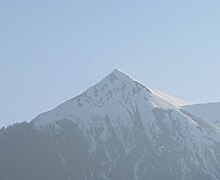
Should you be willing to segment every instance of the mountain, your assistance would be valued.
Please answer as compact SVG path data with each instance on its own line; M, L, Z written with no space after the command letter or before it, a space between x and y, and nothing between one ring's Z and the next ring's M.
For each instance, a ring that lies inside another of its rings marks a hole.
M112 179L140 180L144 179L153 180L220 180L220 132L218 128L210 122L197 117L179 106L186 104L186 103L164 93L150 89L121 71L116 69L101 81L78 96L65 102L52 110L39 115L29 123L20 123L0 130L0 180L17 179L26 180L59 180L57 179L72 180L78 179L87 180Z
M211 123L219 128L220 128L220 102L216 102L216 103L197 104L190 105L186 105L182 107L184 109L188 111L198 117L210 122Z

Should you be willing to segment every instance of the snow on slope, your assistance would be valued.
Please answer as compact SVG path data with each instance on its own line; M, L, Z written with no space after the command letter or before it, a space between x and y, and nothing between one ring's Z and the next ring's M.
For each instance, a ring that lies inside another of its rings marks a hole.
M105 78L94 86L90 88L80 95L74 98L67 101L51 111L43 113L36 117L33 121L37 125L45 125L53 122L57 120L66 118L76 120L78 115L88 116L84 119L88 119L97 112L103 111L104 113L103 107L107 110L110 109L113 111L112 107L108 107L113 101L118 102L118 106L120 106L120 101L122 101L122 98L126 98L132 96L134 96L137 91L139 95L142 95L146 100L148 99L154 107L162 107L166 109L171 108L178 108L180 105L187 104L187 102L178 99L166 94L159 91L155 91L151 89L146 87L125 73L120 70L115 69L112 73ZM115 108L116 111L120 110L124 110L119 107ZM87 106L87 110L91 110L92 111L83 112L83 109L86 109ZM81 107L85 107L82 109Z
M170 104L175 104L177 106L182 106L189 105L193 104L191 102L187 102L187 101L176 98L165 93L161 91L155 90L154 89L155 94L160 97L160 98L165 100L166 101L172 103Z
M120 101L122 97L131 96L135 94L140 89L144 88L147 93L144 95L148 96L151 94L150 90L145 87L130 77L126 74L116 69L109 75L101 81L94 86L90 88L80 95L63 103L53 110L45 113L41 114L33 120L36 125L45 125L54 121L61 119L69 118L75 121L78 114L79 115L88 116L83 119L89 119L95 114L104 112L110 109L111 111L118 110L117 108L121 109L121 107L107 107L113 102L117 102L118 105L120 105Z
M169 179L181 179L183 180L192 178L205 179L220 179L220 165L217 163L220 157L214 148L219 140L219 131L201 119L198 119L179 109L179 105L184 104L183 102L163 93L148 88L121 71L116 69L109 75L97 84L78 96L65 102L56 108L48 112L40 114L31 122L38 127L43 127L49 124L55 124L61 120L70 120L83 132L83 136L88 143L89 157L104 149L102 153L108 157L105 163L110 164L110 172L121 170L113 167L121 166L120 163L127 163L128 168L134 168L129 170L133 172L133 179L161 179L165 176ZM98 170L106 175L109 173L104 169ZM109 179L114 179L113 175L109 175ZM124 157L125 161L120 158ZM157 171L161 172L158 175ZM121 171L116 173L123 173Z
M220 128L220 102L216 103L212 103L200 104L187 105L182 107L184 109L188 111L194 115L207 121Z

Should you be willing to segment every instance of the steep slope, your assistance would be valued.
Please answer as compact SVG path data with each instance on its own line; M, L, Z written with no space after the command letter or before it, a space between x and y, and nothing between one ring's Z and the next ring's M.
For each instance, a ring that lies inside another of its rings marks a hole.
M155 91L151 89L146 87L120 70L116 69L109 75L101 81L94 86L90 88L80 95L72 99L67 101L51 111L46 112L41 114L34 119L32 123L38 126L43 126L61 119L69 119L75 122L79 118L84 119L79 122L86 124L89 122L81 122L84 121L90 121L91 117L96 116L97 113L111 116L111 119L115 119L114 115L117 111L120 114L126 110L126 106L129 106L130 104L129 100L135 100L137 104L144 105L145 110L152 109L148 106L156 107L160 107L166 109L178 108L180 106L188 103L168 95L159 91Z
M108 156L108 160L115 162L114 166L121 161L120 158L124 154L129 156L137 151L143 151L136 160L141 161L140 157L146 158L146 163L143 167L147 166L148 173L152 173L153 171L147 162L152 160L147 159L150 157L154 159L153 168L166 169L163 174L161 171L161 178L165 176L170 178L178 176L184 177L192 173L193 168L200 169L202 178L207 173L214 176L211 172L213 171L210 165L205 166L206 159L204 157L203 146L209 146L212 142L208 140L208 136L201 141L202 136L209 133L214 130L210 128L206 129L198 130L202 126L190 117L178 110L178 104L174 103L170 96L163 97L157 92L147 88L121 71L115 70L103 80L93 87L89 89L81 95L64 103L52 111L40 115L33 121L35 125L40 126L63 119L72 121L81 129L85 138L88 142L88 154L91 155L96 152L99 147L100 142ZM113 134L122 148L122 152L118 154L115 152L119 151L119 146L114 149L109 149L108 144L112 144L111 139ZM137 173L139 169L138 166L141 162L136 162L133 158L132 167L133 175L128 177L138 176L143 177L145 174ZM164 163L159 160L161 155L160 150L167 159ZM199 157L201 166L193 163L193 159L197 159L197 155ZM168 154L169 151L176 154L176 160ZM173 174L167 170L167 164L171 171L180 174ZM175 169L175 164L179 165L180 170ZM139 147L141 143L149 145ZM183 156L181 161L178 157L181 154ZM109 155L112 151L116 154ZM190 165L187 159L192 161ZM149 152L148 156L143 153ZM158 175L153 173L152 177ZM210 159L215 158L210 155ZM184 152L180 151L183 147ZM156 159L159 163L155 164ZM193 146L197 147L194 150ZM108 171L103 174L108 174Z
M155 91L157 95L157 96L161 97L160 98L165 100L166 101L171 103L172 104L176 105L178 107L189 105L193 104L190 102L184 101L184 100L173 97L163 92L157 90Z
M188 111L198 117L210 122L211 123L216 126L220 128L220 102L216 103L212 103L200 104L187 105L182 107L184 109Z
M48 112L40 114L29 125L17 125L0 131L0 176L5 177L0 179L7 179L8 175L6 172L12 163L6 160L8 156L16 157L16 154L24 157L23 166L25 167L32 163L33 170L28 169L30 174L31 170L35 175L26 179L36 179L36 169L40 168L41 179L50 179L55 173L57 177L68 180L77 179L137 179L160 180L164 179L175 180L197 180L213 180L220 179L220 166L219 162L220 158L220 136L218 128L207 122L192 115L186 111L179 109L179 103L173 98L148 88L119 70L115 70L100 82L80 95L65 102L56 108ZM16 144L24 141L24 137L28 137L26 147L16 145L7 141L13 142L16 138ZM25 179L25 174L24 169L20 169L16 175ZM28 155L33 154L32 158L25 156L24 150L29 152ZM39 154L45 154L44 158L39 158ZM49 166L47 162L53 162L53 166ZM47 157L48 151L51 151L51 156ZM50 172L47 177L47 167ZM18 150L13 152L13 147ZM40 140L43 134L44 140ZM16 166L14 169L22 168ZM36 165L34 161L38 162Z

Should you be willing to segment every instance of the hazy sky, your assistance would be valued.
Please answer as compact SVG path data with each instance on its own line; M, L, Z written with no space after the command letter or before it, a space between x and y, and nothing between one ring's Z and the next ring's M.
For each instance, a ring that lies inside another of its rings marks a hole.
M0 0L0 126L9 124L16 121L27 121L33 119L38 113L51 109L64 101L77 95L100 80L114 69L119 68L148 86L169 93L174 96L193 102L203 102L220 101L220 0L184 0L180 1L176 0L92 0L44 0L40 1L26 0L17 1L13 0Z

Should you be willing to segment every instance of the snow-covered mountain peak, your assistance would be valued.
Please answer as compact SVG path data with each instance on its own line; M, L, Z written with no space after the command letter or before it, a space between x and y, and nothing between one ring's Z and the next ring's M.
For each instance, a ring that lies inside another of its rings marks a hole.
M124 72L118 69L116 69L109 75L108 75L106 79L111 79L112 82L114 78L115 79L119 81L116 83L115 84L117 87L117 83L120 84L125 84L126 81L127 85L131 85L132 86L137 85L143 88L153 96L160 99L165 102L170 104L170 105L178 107L186 105L189 105L193 103L189 102L188 102L184 100L180 99L177 98L167 94L161 91L155 90L153 90L140 83L140 82L130 76ZM103 81L105 81L104 79Z
M51 179L55 180L66 179L89 179L93 180L102 179L129 179L140 180L145 179L154 180L152 179L162 180L166 179L173 180L190 180L194 179L207 180L220 180L220 149L219 128L204 120L195 116L186 110L178 107L187 103L162 92L153 90L146 87L125 73L116 69L102 80L78 96L67 101L50 111L43 113L38 116L29 124L16 125L7 130L3 129L0 132L0 164L2 165L0 169L0 179L27 179L42 172L38 179ZM14 167L16 174L10 172L11 167ZM25 166L22 170L20 164ZM18 162L16 167L14 162Z
M88 89L80 95L65 102L49 112L43 113L36 117L32 123L36 129L47 130L53 129L53 138L58 149L59 155L62 164L65 170L69 167L70 173L78 166L77 162L83 162L79 172L80 176L74 172L73 179L159 179L178 179L182 180L191 179L208 179L219 180L220 174L220 167L219 163L220 155L220 150L219 129L214 126L210 123L198 118L184 109L179 109L179 106L186 103L164 93L150 89L146 87L125 73L116 69L102 80L95 85Z
M158 92L148 88L139 82L120 70L116 69L102 80L95 85L91 87L84 92L80 95L65 102L54 109L45 113L43 113L36 117L32 122L37 125L45 125L49 123L55 122L58 120L67 119L75 121L73 122L79 121L85 125L93 118L99 116L103 117L107 116L112 118L110 119L116 119L120 118L120 114L127 114L128 109L138 108L143 109L143 113L151 111L153 108L174 109L178 109L179 105L170 95L165 97L158 93Z
M119 69L116 69L111 72L113 73L110 73L107 77L111 78L113 76L119 80L124 80L133 81L137 82L137 80L136 80L126 73Z
M109 84L111 87L120 88L123 86L126 86L132 88L134 88L134 86L138 86L144 88L150 93L150 89L145 86L130 76L124 72L118 69L116 69L105 78L94 86L97 86L105 84L106 88Z
M114 107L119 106L121 109L122 104L127 103L132 99L137 101L139 99L147 99L151 98L152 94L151 95L151 90L147 88L143 85L125 73L120 70L116 69L108 75L102 80L95 85L91 87L81 94L65 102L54 109L50 111L43 113L38 116L32 121L37 125L45 125L49 123L54 122L61 119L70 119L75 120L79 116L86 115L85 119L89 119L94 116L106 113L104 109L108 109L108 111L113 111Z

